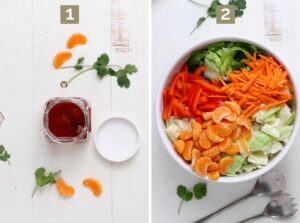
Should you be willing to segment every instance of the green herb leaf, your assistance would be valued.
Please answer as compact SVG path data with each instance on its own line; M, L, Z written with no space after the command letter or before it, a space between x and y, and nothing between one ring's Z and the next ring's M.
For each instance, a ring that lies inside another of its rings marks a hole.
M77 64L76 65L82 64L84 62L85 58L84 57L80 57L77 61Z
M193 188L193 191L196 199L199 199L197 200L204 198L202 197L206 196L207 192L207 185L204 183L200 182L200 183L195 184Z
M207 10L207 13L209 17L215 18L216 16L216 7L219 5L223 5L218 1L220 0L213 0L210 6Z
M111 68L109 68L108 71L109 71L109 75L112 76L116 76L116 71Z
M236 8L235 13L235 17L240 17L245 13L243 12L246 8L246 0L230 0L229 3L229 5L234 5Z
M107 66L109 62L109 56L106 54L101 54L103 55L99 55L101 56L97 58L97 60L96 64L101 65Z
M108 74L109 74L109 72L108 68L107 68L104 66L98 66L97 69L97 74L101 79Z
M205 17L200 17L202 18L199 18L195 27L190 34L191 35L195 30L199 28L206 19Z
M124 69L127 73L131 75L132 74L137 72L137 69L135 65L127 64Z
M123 87L128 88L129 88L130 84L130 80L128 79L127 74L125 70L119 69L121 70L119 70L116 72L117 80L118 85L123 88Z
M35 172L35 179L36 185L33 191L32 196L33 197L37 189L46 185L52 185L56 183L56 179L59 174L60 174L61 170L58 171L53 173L53 172L46 173L46 169L43 167L39 167Z
M73 67L77 70L79 70L83 69L83 66L82 65L76 65Z
M185 186L181 185L180 184L177 188L177 195L181 198L183 199L185 195L187 192L187 188Z
M6 162L7 160L8 164L10 164L9 159L11 156L5 149L6 148L2 145L0 145L0 160Z

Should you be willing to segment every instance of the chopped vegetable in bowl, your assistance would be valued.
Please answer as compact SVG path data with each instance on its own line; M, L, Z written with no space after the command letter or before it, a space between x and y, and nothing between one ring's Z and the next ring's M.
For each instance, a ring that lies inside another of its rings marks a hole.
M294 97L293 88L288 73L283 64L279 63L273 56L251 44L240 42L227 42L214 43L201 50L194 51L178 72L174 74L170 84L163 91L163 112L162 117L165 122L165 129L166 133L173 144L175 150L185 161L191 165L191 169L201 176L216 180L221 176L236 176L241 173L248 173L266 166L283 148L287 142L293 130L295 114L292 108Z

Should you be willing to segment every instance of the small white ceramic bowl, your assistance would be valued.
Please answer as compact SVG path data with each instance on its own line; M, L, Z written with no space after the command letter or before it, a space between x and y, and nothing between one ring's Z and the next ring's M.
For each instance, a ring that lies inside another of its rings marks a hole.
M162 99L162 92L165 86L169 84L172 77L175 72L179 70L186 61L192 52L199 49L203 49L210 44L221 41L237 41L249 43L254 45L268 52L278 60L279 62L284 64L289 74L290 79L294 86L296 86L295 84L294 73L290 70L288 65L284 62L278 54L269 47L256 41L251 40L244 38L221 37L223 38L217 38L204 41L194 47L190 49L175 62L168 73L167 72L162 79L157 92L156 105L156 120L159 133L165 147L178 164L190 173L204 180L210 181L209 179L204 177L199 176L191 169L190 165L185 162L177 153L174 149L172 144L165 132L165 125L162 119L162 112L163 108ZM256 178L262 175L270 170L282 160L285 155L286 155L295 139L296 135L298 131L299 121L299 115L296 111L296 116L293 131L288 142L284 147L280 153L271 161L264 167L249 173L243 173L233 177L221 176L218 180L212 182L223 183L236 183L245 181ZM295 106L295 111L297 110L297 106L299 103L299 90L295 87Z

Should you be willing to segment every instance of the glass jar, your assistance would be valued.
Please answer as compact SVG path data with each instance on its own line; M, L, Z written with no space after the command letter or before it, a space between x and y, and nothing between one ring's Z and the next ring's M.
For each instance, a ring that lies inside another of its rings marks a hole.
M58 97L49 100L45 103L43 120L44 124L45 137L49 142L63 144L71 144L78 143L86 141L91 131L91 108L88 102L84 99L77 97Z

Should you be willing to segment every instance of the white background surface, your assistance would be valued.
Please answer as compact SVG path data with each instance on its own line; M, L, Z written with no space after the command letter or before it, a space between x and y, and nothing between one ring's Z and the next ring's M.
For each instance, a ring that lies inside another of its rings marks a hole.
M214 37L226 36L239 36L253 39L269 45L282 55L285 60L295 72L296 76L299 69L299 58L298 53L300 49L300 34L298 24L300 20L299 11L300 3L296 0L284 1L268 0L260 1L248 0L245 15L237 20L235 25L216 25L214 19L209 19L191 36L189 35L199 17L206 15L206 9L193 4L186 0L154 0L152 10L152 81L152 102L155 103L156 91L161 77L165 75L176 60L188 49L204 40ZM177 215L177 209L180 201L176 194L177 185L182 184L190 187L200 180L191 175L180 167L171 157L162 144L157 132L155 121L153 118L152 141L153 145L152 154L153 161L152 166L152 219L154 223L188 223L207 215L248 192L252 188L254 181L233 185L212 183L208 183L208 194L203 200L184 203L180 215ZM300 140L298 136L287 156L276 168L284 173L287 179L286 192L290 193L296 198L296 202L300 203L300 192L299 188L300 176L299 148ZM262 211L269 199L263 198L252 198L228 211L223 213L207 222L216 223L232 223L258 213ZM292 218L280 221L264 218L254 221L263 223L276 222L290 222L295 223L300 222L300 214L299 212ZM271 38L268 34L271 30L275 32L276 38ZM300 77L295 77L297 84L300 84ZM152 106L152 114L154 114L154 106Z
M6 118L0 129L0 144L4 144L11 155L11 166L0 161L0 223L111 223L125 222L136 223L147 222L148 216L148 85L148 2L139 0L114 0L34 1L0 0L0 109ZM122 163L111 163L103 159L95 149L92 135L88 142L70 147L64 147L47 143L43 134L42 116L45 101L55 96L80 96L88 100L92 107L92 127L93 133L106 118L112 115L126 116L136 124L140 135L140 148L136 155L129 161ZM74 48L72 60L67 64L72 64L81 56L85 56L87 61L93 62L100 54L105 52L111 55L111 63L118 64L133 63L139 68L139 72L131 77L132 84L129 90L118 88L116 80L108 77L100 81L92 71L79 78L67 89L60 88L59 83L73 75L74 71L70 70L56 71L52 66L52 59L56 52L65 49L67 39L73 32L82 32L88 36L88 45ZM48 171L62 170L62 177L77 190L72 198L61 198L54 187L46 187L38 191L32 200L31 195L34 185L34 170L43 165ZM59 25L59 6L63 4L80 4L80 25ZM94 197L88 189L82 186L82 180L87 177L94 177L102 181L103 193L101 197Z

